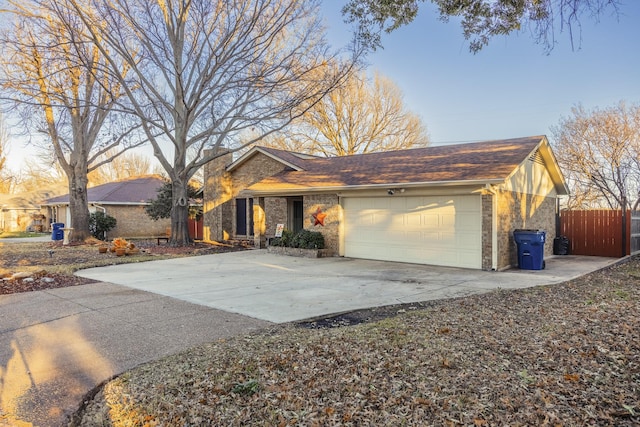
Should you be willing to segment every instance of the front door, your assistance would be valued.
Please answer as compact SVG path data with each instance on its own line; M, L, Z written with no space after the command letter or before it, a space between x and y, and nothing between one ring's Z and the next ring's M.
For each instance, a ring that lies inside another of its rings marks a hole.
M304 218L303 199L291 199L289 205L289 222L288 227L292 232L296 233L303 229L304 222Z

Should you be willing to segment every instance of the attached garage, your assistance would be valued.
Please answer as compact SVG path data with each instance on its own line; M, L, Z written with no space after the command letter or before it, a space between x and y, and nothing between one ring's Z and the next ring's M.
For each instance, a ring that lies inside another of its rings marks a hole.
M489 270L503 270L518 264L513 230L524 228L546 230L546 250L550 255L554 236L557 198L569 193L546 136L534 136L510 139L323 158L265 147L254 147L235 161L212 163L206 173L210 197L205 209L205 224L209 221L210 238L222 239L233 235L233 230L225 231L225 219L238 198L253 199L254 243L257 248L265 247L281 224L294 229L290 224L299 224L302 228L321 232L325 240L325 253L346 257ZM298 211L288 208L298 203Z
M482 240L481 197L477 195L453 196L422 196L406 197L391 195L386 197L349 197L342 200L344 220L344 255L348 257L471 268L478 269L482 267Z

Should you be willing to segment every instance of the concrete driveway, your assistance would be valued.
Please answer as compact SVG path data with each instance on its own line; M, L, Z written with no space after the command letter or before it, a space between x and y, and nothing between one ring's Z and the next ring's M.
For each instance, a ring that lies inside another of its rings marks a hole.
M616 259L572 256L547 259L547 269L542 271L491 272L339 258L305 259L271 255L259 250L105 267L80 271L79 275L100 281L87 285L0 296L0 427L37 425L56 427L66 425L66 417L77 408L84 395L105 380L143 363L207 342L264 328L274 322L285 322L375 306L463 296L490 291L497 288L508 289L555 283L581 275L613 263Z
M459 297L486 292L496 289L514 289L561 282L601 268L618 261L612 258L569 256L546 258L546 270L536 271L513 270L496 272L341 258L310 259L273 255L264 250L247 251L167 260L136 264L126 264L82 270L77 275L134 288L221 310L279 323L311 318L369 307Z

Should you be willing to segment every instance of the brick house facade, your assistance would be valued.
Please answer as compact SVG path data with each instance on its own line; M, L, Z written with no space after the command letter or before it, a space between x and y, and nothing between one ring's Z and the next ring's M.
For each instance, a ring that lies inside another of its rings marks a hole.
M275 234L277 223L295 231L303 228L322 232L329 252L339 256L367 257L408 262L430 263L500 271L518 264L513 233L515 229L540 229L546 231L545 253L550 256L555 235L556 199L568 191L545 136L520 139L411 150L336 158L316 158L258 146L236 160L228 153L209 163L205 169L204 208L204 240L249 239L258 248L264 248ZM367 239L368 230L377 234L370 240L377 249L361 252L353 249ZM314 223L313 213L327 214L323 225ZM423 228L416 228L409 223L417 220L423 222ZM438 253L449 251L449 258L438 258ZM432 241L435 246L431 253L426 248ZM407 208L412 203L419 208ZM435 220L439 225L427 225Z

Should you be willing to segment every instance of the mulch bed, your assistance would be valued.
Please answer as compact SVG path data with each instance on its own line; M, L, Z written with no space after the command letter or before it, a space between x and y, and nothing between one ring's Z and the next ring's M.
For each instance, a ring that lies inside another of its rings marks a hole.
M72 276L43 271L32 274L30 277L8 280L0 280L0 295L5 295L9 294L36 291L73 286L83 285L96 282L94 280L77 276Z
M95 280L57 272L60 266L68 265L80 268L128 262L133 261L128 256L121 259L110 253L102 254L98 252L96 243L63 245L59 242L39 242L29 243L27 239L24 243L5 243L0 250L0 266L4 272L0 277L0 295L35 291L94 283ZM155 240L134 240L135 245L141 250L141 256L156 256L160 258L206 255L248 249L245 245L238 244L224 245L219 245L197 242L187 246L178 247L165 244L158 245Z

